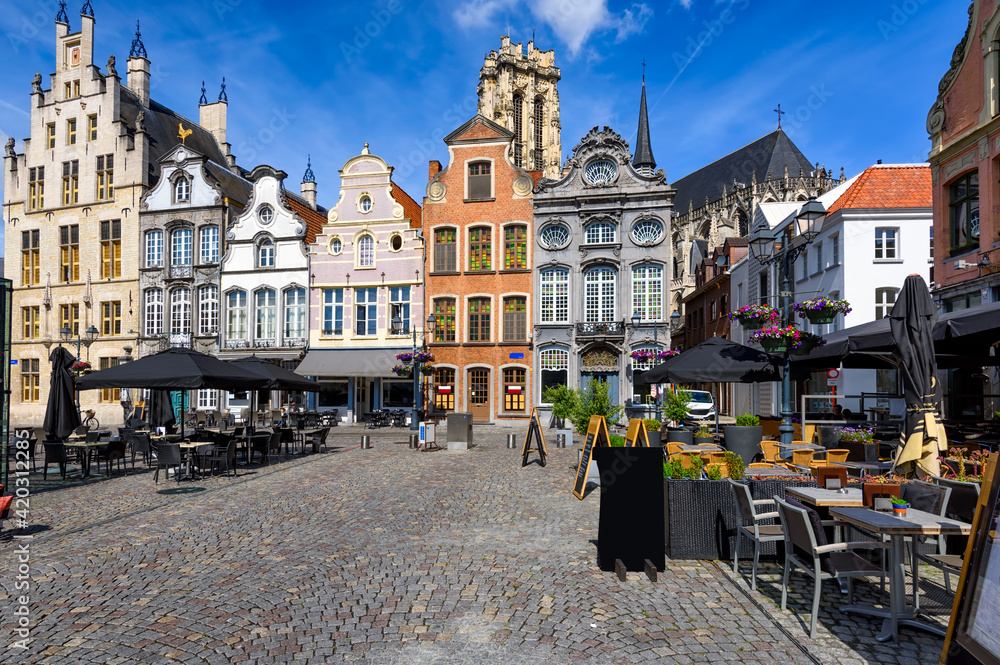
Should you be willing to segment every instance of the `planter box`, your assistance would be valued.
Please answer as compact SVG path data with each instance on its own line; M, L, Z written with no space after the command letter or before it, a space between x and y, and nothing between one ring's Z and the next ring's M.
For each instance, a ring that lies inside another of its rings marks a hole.
M646 433L649 443L650 447L658 448L662 448L662 436L660 430L653 430L651 431L647 430Z
M763 425L748 426L724 425L723 430L724 438L723 447L741 457L746 467L759 455L763 455L759 444L763 438Z
M745 318L737 318L741 325L745 330L754 330L759 329L767 325L771 325L773 323L772 319L765 317L747 317Z
M688 445L693 445L694 441L694 437L693 432L686 430L668 430L666 441L667 443L676 442L682 443Z
M716 442L714 436L703 437L699 436L695 436L694 441L695 445L706 444L715 444Z

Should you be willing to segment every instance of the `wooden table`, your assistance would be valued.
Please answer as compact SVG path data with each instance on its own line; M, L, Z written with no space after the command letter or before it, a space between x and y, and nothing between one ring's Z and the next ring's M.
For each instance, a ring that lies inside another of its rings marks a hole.
M212 446L213 448L216 442L208 441L193 442L185 440L179 442L178 445L182 453L187 453L188 466L186 473L187 477L193 478L194 476L193 470L194 466L193 462L194 462L193 458L199 448Z
M785 493L815 507L863 507L863 493L861 489L847 488L846 494L842 494L835 490L829 490L817 487L797 487L793 488L786 488Z
M841 607L842 611L884 618L884 622L877 641L893 640L898 643L898 626L903 625L920 629L944 637L946 632L937 626L918 619L916 610L908 607L904 589L905 577L903 554L905 537L921 535L967 535L971 533L970 524L910 508L905 518L897 517L892 513L880 512L868 508L850 507L836 507L829 510L833 517L854 526L876 534L890 536L892 544L890 551L890 610L869 605L852 605Z
M75 439L72 437L63 444L67 448L78 448L82 454L81 469L81 478L96 477L100 477L100 474L90 474L90 460L91 452L100 447L108 445L109 441L88 442L84 439Z

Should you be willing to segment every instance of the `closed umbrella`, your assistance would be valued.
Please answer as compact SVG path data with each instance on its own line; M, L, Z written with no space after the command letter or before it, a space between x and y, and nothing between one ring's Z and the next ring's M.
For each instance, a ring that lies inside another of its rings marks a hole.
M66 439L81 423L80 416L75 404L74 391L74 379L71 367L76 359L68 350L60 346L52 350L49 358L52 365L52 370L46 410L43 423L43 428L49 435L58 439Z
M147 408L147 422L151 428L160 427L166 428L176 424L176 419L169 390L163 389L150 390L150 392Z
M900 369L903 375L904 393L907 405L901 446L897 453L895 465L909 475L940 475L939 455L947 448L946 432L937 416L943 395L936 377L937 366L935 358L933 336L938 317L937 311L923 278L910 274L906 279L889 317Z

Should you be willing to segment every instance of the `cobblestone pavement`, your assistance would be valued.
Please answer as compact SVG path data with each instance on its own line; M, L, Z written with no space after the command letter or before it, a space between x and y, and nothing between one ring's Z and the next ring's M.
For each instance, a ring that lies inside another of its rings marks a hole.
M624 583L595 565L599 490L580 502L570 494L576 451L549 448L549 465L521 468L518 451L505 448L504 428L476 428L477 447L467 452L418 452L407 449L407 431L373 433L374 449L357 448L360 431L346 428L330 441L336 453L289 457L268 467L242 468L240 477L154 485L149 471L40 493L32 497L30 559L31 640L27 650L13 649L14 577L18 559L9 529L0 534L4 592L1 663L332 663L350 661L378 663L689 663L713 661L775 663L929 663L937 661L942 640L903 628L901 645L876 644L877 621L847 617L835 609L844 601L831 584L825 590L819 638L807 639L808 596L793 594L789 612L780 612L780 570L766 566L756 594L725 565L696 561L668 561L656 584L633 572ZM796 589L809 588L801 576Z

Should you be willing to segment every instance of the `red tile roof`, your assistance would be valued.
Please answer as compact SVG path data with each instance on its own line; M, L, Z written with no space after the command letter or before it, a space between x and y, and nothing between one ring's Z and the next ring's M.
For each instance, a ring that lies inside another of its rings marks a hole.
M393 199L403 207L404 213L404 218L410 219L410 228L416 229L422 227L422 209L420 205L394 182L390 181L392 187L391 192Z
M306 245L312 244L326 221L326 215L320 212L314 210L307 204L296 196L286 191L285 201L290 209L294 212L299 215L306 224L306 232L304 240Z
M932 204L932 188L930 167L926 164L914 165L877 165L868 167L828 210L828 215L841 209L919 208L930 208Z
M532 177L533 185L537 186L537 185L540 180L544 175L544 170L537 170L535 171L528 171L528 174Z

